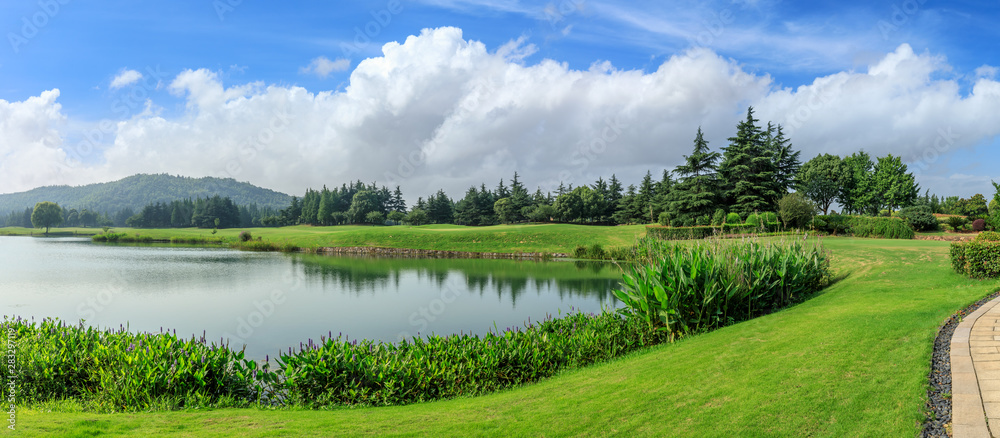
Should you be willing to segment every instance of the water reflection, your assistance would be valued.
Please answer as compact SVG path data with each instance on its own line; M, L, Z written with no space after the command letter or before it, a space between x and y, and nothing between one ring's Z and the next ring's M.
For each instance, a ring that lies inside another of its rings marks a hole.
M418 281L431 283L443 289L450 275L462 274L467 290L483 296L490 294L504 302L507 297L515 307L519 298L529 291L550 291L562 299L585 298L603 302L616 302L611 290L619 286L620 268L609 263L580 261L569 262L557 261L458 259L428 259L307 255L298 255L293 260L293 264L300 267L305 274L307 282L319 282L326 291L348 292L356 295L375 294L387 288L398 289L405 274L413 274Z

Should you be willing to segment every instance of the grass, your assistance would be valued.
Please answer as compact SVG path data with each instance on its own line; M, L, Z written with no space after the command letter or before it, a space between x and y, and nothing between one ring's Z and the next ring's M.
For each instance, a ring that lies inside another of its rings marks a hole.
M940 323L955 311L1000 287L1000 281L972 281L950 271L947 242L832 238L823 242L832 252L833 266L844 278L813 299L780 312L588 368L566 372L544 381L492 395L394 407L322 411L247 409L227 409L104 415L82 412L73 403L20 408L16 425L23 436L58 434L62 436L124 435L315 436L333 433L346 436L394 434L417 436L483 435L488 436L622 435L627 436L916 436L922 421L933 338Z
M234 243L240 231L249 230L254 237L280 245L289 244L303 248L372 246L415 249L513 253L520 252L555 253L571 253L576 246L582 244L598 243L605 247L631 245L637 237L646 235L643 225L609 227L562 224L536 224L532 225L501 225L486 227L473 227L453 225L395 226L337 226L329 227L293 226L276 228L220 229L214 236L209 229L190 228L170 229L143 229L113 228L113 232L124 232L130 235L138 233L156 240L170 240L174 238L222 238ZM61 228L51 230L50 235L97 234L103 230L92 228ZM40 235L43 231L24 228L0 228L0 235Z

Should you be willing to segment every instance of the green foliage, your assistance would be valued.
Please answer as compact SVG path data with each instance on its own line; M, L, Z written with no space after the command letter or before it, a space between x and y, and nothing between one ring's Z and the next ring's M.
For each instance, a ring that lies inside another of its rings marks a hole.
M581 245L577 246L573 254L575 258L600 260L608 258L608 254L600 244L594 243L588 247Z
M428 223L428 218L427 214L424 210L415 208L411 212L407 214L406 221L412 225L419 226Z
M829 215L820 215L815 217L812 224L813 229L817 231L833 235L839 235L848 233L850 229L850 221L851 217L837 214L831 214Z
M782 221L787 227L802 228L809 224L815 214L816 208L813 203L800 193L796 192L784 196L778 203L779 209L778 213Z
M956 272L976 279L995 278L1000 277L1000 241L986 240L974 240L966 242L954 242L951 246L951 254L952 266Z
M695 240L704 239L713 236L720 231L719 227L707 226L673 227L653 226L646 226L646 236L651 238L663 240ZM760 226L755 226L744 224L725 224L721 228L721 232L726 234L737 233L749 233L760 230ZM769 231L774 231L777 227L772 225L766 228Z
M741 224L744 222L743 221L741 217L738 213L733 212L726 215L725 224Z
M991 227L995 230L1000 230L1000 202L996 199L990 200L989 209L989 223Z
M252 234L251 232L247 231L241 231L238 235L238 240L241 242L245 242L249 241L253 239Z
M964 226L968 223L968 219L964 217L958 216L951 216L947 218L946 223L953 230L957 232L964 228Z
M491 332L482 337L465 335L431 336L402 341L396 344L368 341L349 341L340 337L307 343L300 351L280 355L278 372L286 379L280 384L289 403L312 407L343 405L393 405L488 393L540 380L565 369L576 368L607 360L663 341L666 337L647 329L641 320L627 314L603 312L596 315L573 313L561 319L548 318L523 329L510 327Z
M778 222L778 217L776 213L772 212L766 212L762 214L761 215L762 220L765 224L769 224Z
M672 340L692 334L710 330L772 312L800 300L824 287L830 277L829 262L821 247L811 248L798 241L788 244L765 244L755 241L715 244L673 245L665 242L645 241L654 247L647 251L649 258L642 263L626 266L621 289L614 290L615 295L653 328L664 332Z
M387 216L388 220L389 220L396 224L401 223L405 219L406 215L405 213L398 211L391 211Z
M689 219L693 220L697 217L708 214L713 211L719 201L720 190L716 165L721 156L718 152L711 152L705 139L699 126L694 143L692 154L684 156L684 162L673 171L678 175L679 180L671 189L667 199L667 208L681 225Z
M266 396L264 386L277 382L265 367L260 369L255 362L245 359L242 352L233 352L225 346L210 344L203 338L181 339L171 333L130 333L123 327L117 330L101 330L90 327L72 326L54 319L46 319L39 323L19 319L9 323L18 346L16 358L18 400L23 402L45 402L72 398L82 402L96 410L105 412L144 411L154 408L174 408L193 405L221 405L236 406L247 405ZM1 373L0 384L7 388L7 373Z
M714 213L712 219L712 226L722 226L726 221L726 214L723 209L719 208Z
M976 236L974 240L979 241L1000 241L1000 232L992 231L985 231Z
M666 212L660 212L658 220L658 224L662 226L670 226L671 218L671 217L670 213Z
M745 224L748 225L755 227L760 227L761 223L761 219L759 215L755 213L753 213L749 215L748 214Z
M925 206L906 207L900 211L898 216L907 222L915 231L936 231L940 229L940 224L937 219L932 214L930 207Z
M803 164L798 176L798 188L805 196L815 203L827 214L829 207L837 198L841 190L841 179L843 175L843 162L839 156L827 154L821 154Z
M44 201L36 204L31 214L31 223L36 228L45 228L45 233L49 233L49 228L56 226L63 222L62 208L57 204L52 202Z
M849 232L856 237L868 237L894 239L911 239L915 236L915 232L906 222L899 218L889 217L872 217L856 216L849 219Z
M785 191L777 177L779 170L765 133L757 124L758 120L753 117L753 108L748 108L746 119L738 124L736 136L729 138L730 144L725 150L719 169L720 178L725 188L725 197L729 200L730 210L744 216L756 211L767 211L772 209L775 203Z
M384 224L385 220L385 216L382 212L378 211L372 211L366 214L366 222L375 225L380 225Z

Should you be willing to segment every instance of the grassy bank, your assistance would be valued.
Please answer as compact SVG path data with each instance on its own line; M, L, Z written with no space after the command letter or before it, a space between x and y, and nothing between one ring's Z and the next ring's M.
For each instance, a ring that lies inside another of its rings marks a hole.
M932 343L938 325L954 311L1000 287L1000 281L972 281L950 271L947 242L882 240L837 238L824 240L832 253L834 269L847 276L813 299L789 309L669 345L655 347L599 366L567 372L542 382L491 395L396 407L324 411L231 409L104 415L81 412L76 405L20 408L17 428L26 436L56 433L75 436L185 434L232 436L314 435L334 431L339 435L376 435L390 432L418 436L434 435L543 436L560 435L720 436L916 436L922 419Z
M642 225L603 227L562 224L539 224L534 225L503 225L484 227L472 227L452 225L396 226L339 226L327 227L295 226L275 228L223 229L214 234L210 230L197 228L145 229L113 228L113 232L147 236L153 240L168 241L172 239L207 238L221 238L230 242L235 242L240 231L250 231L254 237L278 245L292 245L303 248L372 246L394 248L480 252L501 252L572 253L577 246L597 243L605 247L631 245L637 237L646 235ZM100 233L102 229L86 228L60 228L51 230L50 235L90 235ZM41 235L41 229L0 228L0 235Z

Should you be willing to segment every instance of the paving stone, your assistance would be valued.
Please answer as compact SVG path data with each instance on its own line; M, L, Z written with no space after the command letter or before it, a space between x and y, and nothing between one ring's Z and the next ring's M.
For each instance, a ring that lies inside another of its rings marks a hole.
M980 390L976 378L976 373L961 373L953 372L952 377L952 393L956 395L961 394L975 395L977 399Z
M986 427L962 424L952 424L953 437L984 438L992 438Z
M993 379L979 379L979 389L983 391L1000 391L1000 379L995 378ZM996 377L1000 377L1000 376L993 376Z

